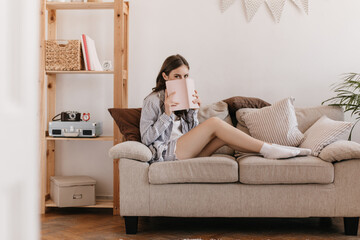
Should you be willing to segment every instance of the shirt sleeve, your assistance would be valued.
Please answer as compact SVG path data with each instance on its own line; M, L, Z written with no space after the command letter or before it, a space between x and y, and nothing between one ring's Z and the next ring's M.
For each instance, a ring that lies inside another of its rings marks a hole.
M173 113L169 116L164 112L158 119L158 116L160 109L156 107L154 103L146 99L145 98L141 112L140 123L141 142L148 146L152 144L166 130L171 122L175 119L175 114Z
M198 125L199 125L198 117L197 116L199 109L189 109L187 113L187 119L189 119L190 124L189 129L190 131L193 127L194 128Z

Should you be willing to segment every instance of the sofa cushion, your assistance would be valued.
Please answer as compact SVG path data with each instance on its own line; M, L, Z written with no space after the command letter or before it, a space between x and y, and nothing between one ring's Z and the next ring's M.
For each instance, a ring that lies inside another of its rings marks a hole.
M241 116L250 132L251 136L257 139L271 143L292 146L298 146L301 142L304 136L297 127L298 125L293 104L294 99L290 97L274 103L272 106L265 107L252 112L249 112Z
M327 146L320 152L319 157L320 158L325 161L329 162L333 162L352 159L359 159L360 157L360 144L356 142L344 140L339 140Z
M234 127L237 123L236 114L237 110L241 109L242 108L256 108L254 109L261 108L272 105L267 102L263 100L258 98L248 97L239 96L235 96L230 98L222 100L228 104L228 110Z
M139 142L135 141L127 141L118 144L112 147L109 151L109 156L114 159L126 158L146 162L150 161L152 157L152 153L150 149L145 145Z
M120 132L124 137L126 142L127 141L136 141L141 142L141 139L139 127L142 108L109 108L108 110L119 128Z
M331 119L324 115L309 128L305 133L305 137L303 141L300 146L302 148L308 148L312 150L312 156L318 156L323 148L332 143L338 140L343 140L348 138L351 129L353 125L351 122L335 121Z
M299 130L303 133L307 130L319 119L324 115L325 115L329 118L336 121L344 121L344 113L341 107L331 106L316 106L314 107L304 107L306 108L295 107L296 116L298 121L298 126Z
M162 162L156 162L150 165L149 170L149 182L152 184L186 183L217 183L238 182L238 164L233 156L221 154L216 154L209 157L201 157L182 160Z
M298 184L313 183L328 184L334 182L334 168L332 163L326 162L316 157L311 156L301 157L297 157L285 160L278 160L268 159L258 156L251 156L237 159L239 163L239 174L240 182L246 184Z
M342 108L333 106L317 106L313 107L307 107L303 108L295 107L295 112L298 123L298 129L303 133L321 117L325 115L333 120L340 121L344 121L344 113ZM236 113L237 124L236 127L249 135L250 135L249 131L242 117L244 115L251 112L255 112L259 109L246 108L242 108L244 109L239 109Z
M228 109L228 107L226 103L222 101L220 101L204 106L200 107L197 116L198 118L200 124L209 118L213 117L217 117L223 120L229 116Z

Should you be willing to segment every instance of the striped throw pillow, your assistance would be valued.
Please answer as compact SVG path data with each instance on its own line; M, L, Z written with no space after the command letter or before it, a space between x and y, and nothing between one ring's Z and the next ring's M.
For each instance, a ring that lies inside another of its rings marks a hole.
M249 130L251 136L257 139L270 143L274 143L282 145L293 146L298 146L302 141L304 136L298 128L298 124L293 104L294 98L289 97L275 103L271 106L265 107L258 110L250 112L242 116L246 126Z
M304 148L308 148L312 150L312 155L318 157L323 148L332 143L339 140L344 140L348 138L351 129L354 123L349 122L337 121L330 119L324 114L320 119L315 122L305 133L304 141L301 143L300 147Z

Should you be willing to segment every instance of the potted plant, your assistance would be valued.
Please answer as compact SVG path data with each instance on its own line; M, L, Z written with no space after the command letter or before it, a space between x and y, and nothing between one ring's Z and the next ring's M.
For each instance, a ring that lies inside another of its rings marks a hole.
M336 106L343 107L345 112L351 111L351 116L357 115L355 123L351 129L348 140L351 140L352 132L355 126L360 120L360 73L348 73L344 75L343 82L334 85L333 89L337 96L333 97L322 102L322 104L327 103L325 102L330 102L329 106Z

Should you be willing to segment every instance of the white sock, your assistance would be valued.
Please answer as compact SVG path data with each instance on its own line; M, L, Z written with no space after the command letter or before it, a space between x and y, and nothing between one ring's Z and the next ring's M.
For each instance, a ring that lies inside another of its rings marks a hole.
M300 154L300 150L296 150L284 148L276 146L270 144L264 143L260 151L260 155L261 153L265 158L276 159L283 158L287 158L296 156Z
M300 150L300 154L298 155L307 156L305 155L310 155L311 153L311 149L304 148L300 148L288 146L281 145L275 144L271 144L274 146L285 148L295 150Z

